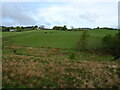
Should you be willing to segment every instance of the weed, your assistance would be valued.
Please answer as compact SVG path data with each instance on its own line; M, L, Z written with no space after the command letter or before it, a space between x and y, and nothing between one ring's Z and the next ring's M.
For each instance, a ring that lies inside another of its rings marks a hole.
M76 56L75 53L71 53L69 56L69 59L75 59Z

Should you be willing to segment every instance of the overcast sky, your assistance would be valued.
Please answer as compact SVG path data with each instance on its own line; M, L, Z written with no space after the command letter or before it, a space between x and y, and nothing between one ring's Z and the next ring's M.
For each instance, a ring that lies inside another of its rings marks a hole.
M38 3L38 0L24 2L21 1L23 0L17 0L20 2L13 2L16 0L10 0L8 1L6 0L6 2L2 2L2 18L1 16L2 21L2 25L9 26L15 26L19 25L23 26L30 25L39 25L37 26L43 25L46 27L51 28L56 25L56 26L67 25L67 27L72 27L70 26L77 27L98 27L96 26L105 27L110 27L117 28L118 24L118 2L119 0L79 0L71 1L71 0L68 2L64 0L58 0L57 2L53 0L43 0L47 2L44 2L41 0ZM87 2L90 1L92 2Z

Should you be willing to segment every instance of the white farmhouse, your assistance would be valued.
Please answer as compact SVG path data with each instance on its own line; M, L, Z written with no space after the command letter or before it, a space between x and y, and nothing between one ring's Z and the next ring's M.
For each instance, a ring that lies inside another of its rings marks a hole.
M8 30L11 32L12 32L16 31L13 29Z

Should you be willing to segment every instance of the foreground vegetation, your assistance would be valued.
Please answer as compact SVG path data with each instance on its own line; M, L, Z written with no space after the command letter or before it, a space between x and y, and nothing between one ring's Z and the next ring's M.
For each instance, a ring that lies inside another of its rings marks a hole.
M111 61L113 57L103 54L92 54L88 52L84 53L85 52L80 52L74 55L76 56L72 58L71 55L73 52L66 49L48 48L37 48L12 46L8 46L2 51L4 52L3 59L3 87L8 88L27 88L25 87L34 88L83 88L89 88L114 88L114 87L118 88L120 84L120 75L119 71L120 65L119 67L119 62L111 62ZM13 52L14 48L15 49L19 50L15 53Z
M115 35L117 31L108 31L104 30L100 31L98 30L94 30L96 31L88 31L90 35L89 37L90 37L87 43L87 48L90 49L92 48L92 51L79 51L81 52L76 51L74 47L75 47L77 40L79 40L79 36L83 33L80 32L66 31L57 32L59 31L44 31L20 32L10 32L8 33L4 32L3 35L3 45L2 49L3 53L2 57L3 59L3 88L120 88L120 74L119 70L120 66L119 67L120 62L118 61L112 61L114 57L108 54L101 52L96 48L100 48L102 44L100 42L105 35L107 34L111 34Z

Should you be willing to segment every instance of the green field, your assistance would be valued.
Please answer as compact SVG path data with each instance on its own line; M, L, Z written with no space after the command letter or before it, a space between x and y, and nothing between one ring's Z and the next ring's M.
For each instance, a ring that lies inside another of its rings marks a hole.
M114 35L119 31L111 30L89 30L88 32L90 35L87 42L87 48L92 50L90 51L77 51L76 48L77 42L80 38L81 35L83 31L67 31L45 30L39 31L33 30L35 31L15 32L3 32L2 35L3 42L2 43L2 73L3 73L2 77L3 81L2 84L3 88L115 88L120 89L120 74L119 70L120 66L119 67L120 62L118 61L112 61L114 57L110 55L97 50L96 48L98 48L102 47L101 41L103 37L107 34L111 34Z
M11 41L9 42L13 45L24 46L39 47L47 47L62 48L75 48L76 46L77 41L80 39L80 34L81 36L82 31L75 31L77 32L73 31L33 31L29 32L5 32L3 33L3 37L7 37L9 38L8 42ZM117 33L117 31L101 30L96 30L90 31L90 29L88 33L90 34L90 36L88 42L88 47L90 48L97 47L95 46L100 47L101 45L101 41L103 37L107 34L113 34ZM48 33L45 33L46 32Z

